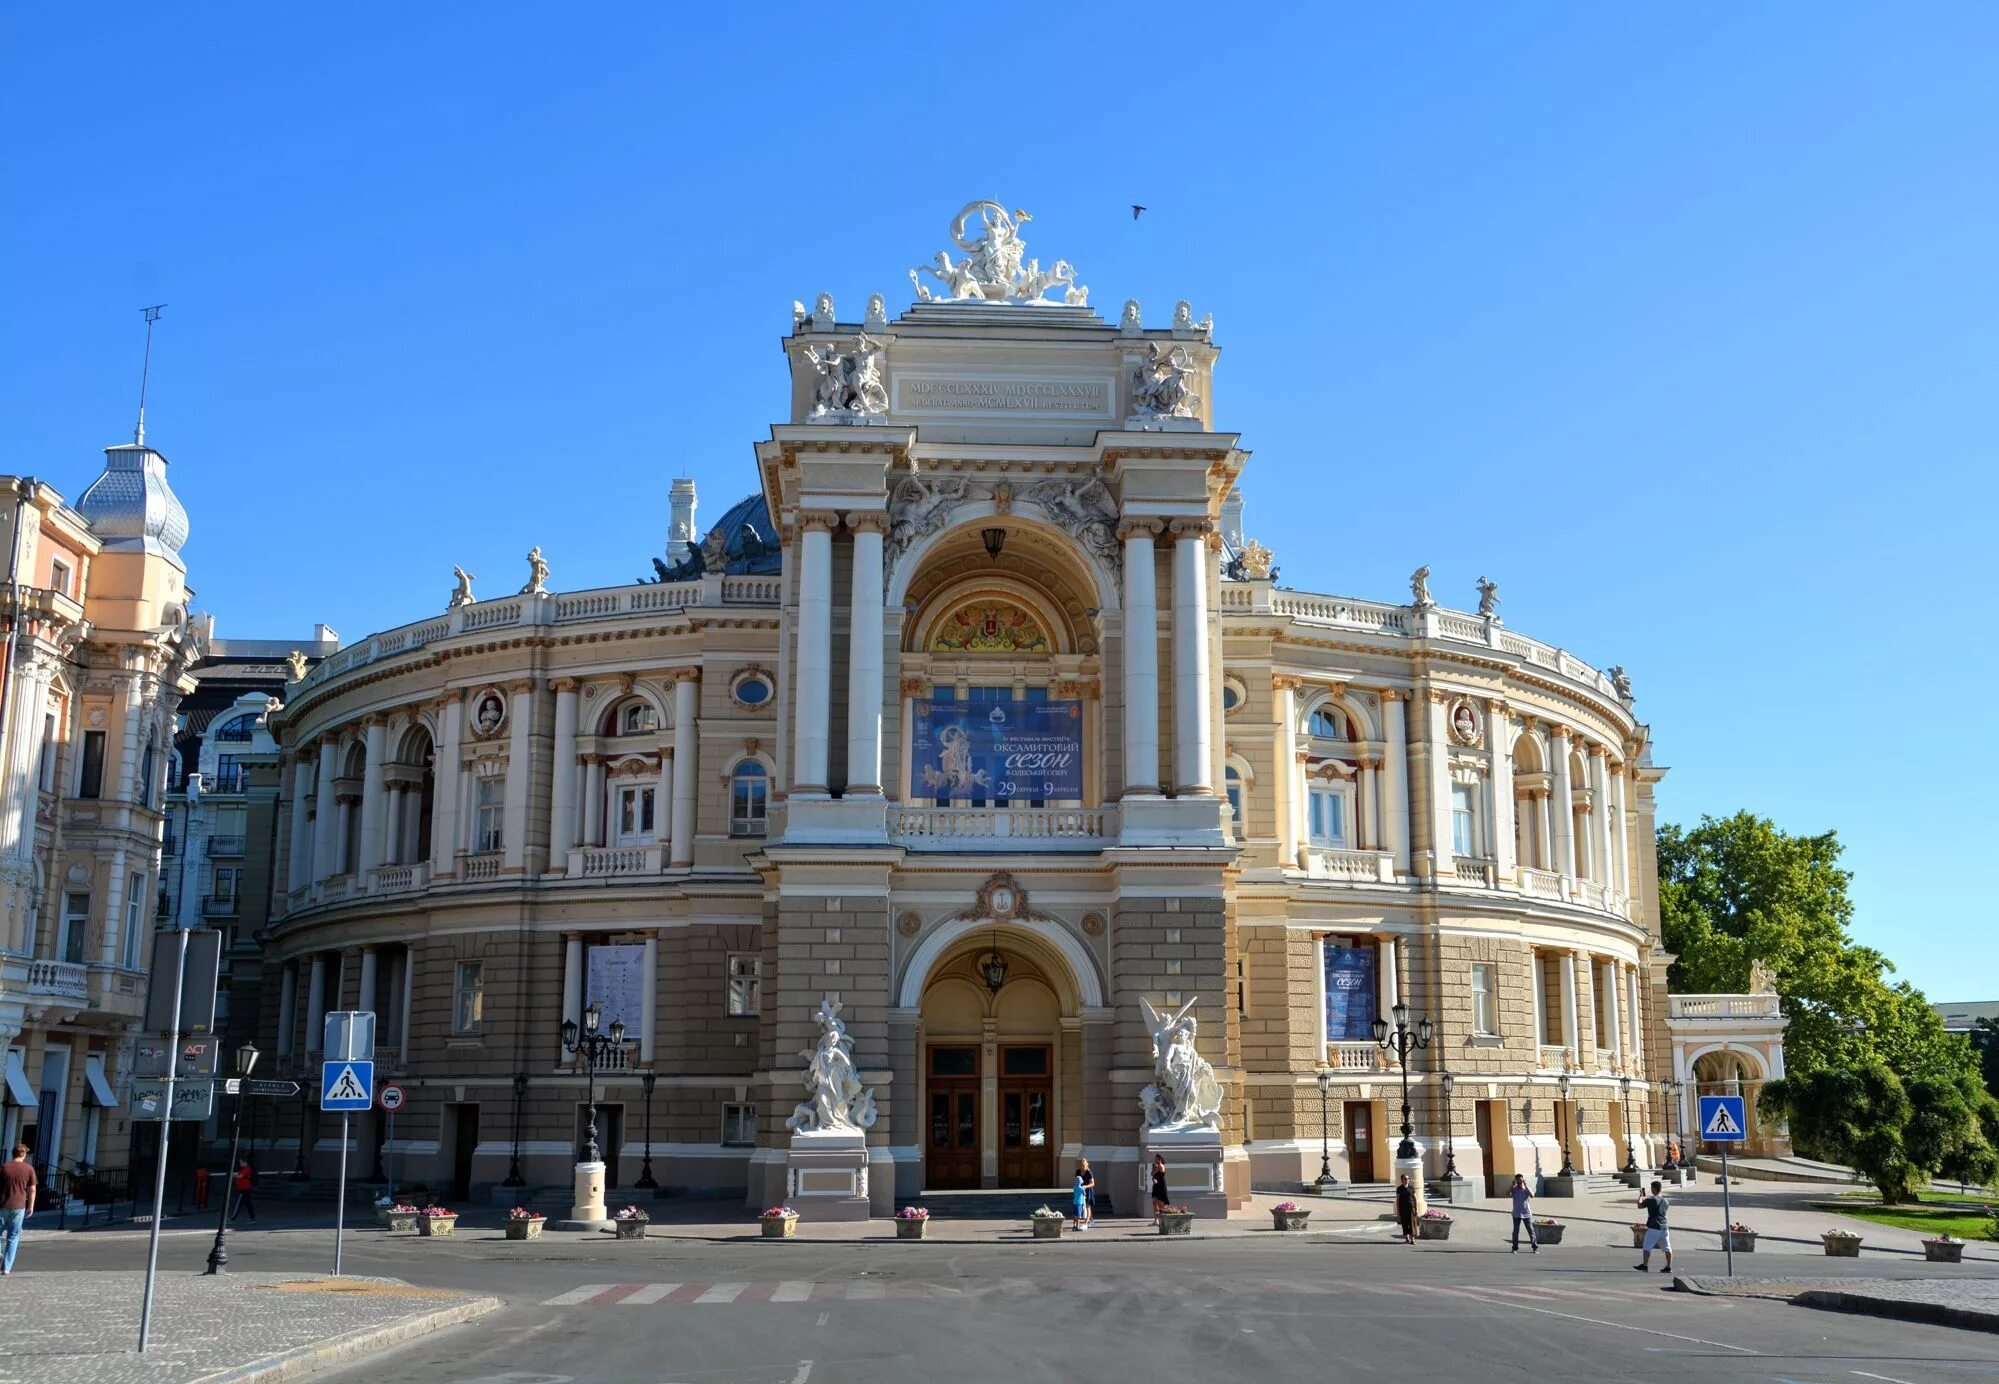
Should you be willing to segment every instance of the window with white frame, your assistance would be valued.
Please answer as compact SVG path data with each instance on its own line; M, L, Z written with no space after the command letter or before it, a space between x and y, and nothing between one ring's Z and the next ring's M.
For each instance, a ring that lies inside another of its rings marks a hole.
M1452 836L1454 853L1461 857L1476 857L1482 854L1479 848L1475 808L1476 804L1476 785L1455 783L1452 787Z
M483 1015L483 962L463 961L457 964L453 1010L453 1033L459 1035L477 1035L481 1030Z
M142 908L146 893L146 881L144 873L134 873L130 876L122 951L122 965L129 970L137 970L140 964Z
M659 730L658 714L650 704L636 701L622 709L619 725L619 732L625 735L648 734Z
M1474 963L1471 967L1471 986L1474 1035L1495 1036L1499 1033L1495 967L1489 963Z
M731 1016L753 1016L760 1014L761 1000L761 956L749 953L732 953L728 958L727 1013Z
M1308 818L1310 845L1331 848L1347 848L1350 841L1351 789L1343 783L1315 781L1308 788Z
M74 892L65 894L61 926L61 934L58 940L57 959L76 964L84 963L90 908L90 896L87 892L79 893Z
M70 594L71 569L61 560L51 559L51 567L50 588L56 592L66 596Z
M1225 791L1232 813L1235 829L1238 835L1246 834L1246 821L1244 813L1244 786L1240 773L1231 765L1225 769Z
M754 1104L742 1103L725 1103L723 1111L722 1145L727 1146L751 1146L755 1145L756 1123L756 1112Z
M615 845L626 846L650 842L654 839L656 787L651 785L629 785L616 788L614 798Z
M730 834L734 836L762 836L766 834L769 799L769 774L761 764L751 759L739 763L732 773Z
M1309 737L1342 740L1350 739L1344 714L1335 707L1321 706L1312 711L1307 722L1307 732Z
M476 779L475 795L473 850L480 853L500 851L504 846L504 806L505 780L499 776L487 776Z

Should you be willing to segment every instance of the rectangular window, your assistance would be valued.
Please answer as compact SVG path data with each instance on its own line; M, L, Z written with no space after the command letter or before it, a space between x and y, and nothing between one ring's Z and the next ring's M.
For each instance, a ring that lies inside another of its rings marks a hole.
M760 1013L761 989L761 957L753 954L735 953L728 957L727 1013L731 1016L752 1016Z
M483 1016L483 965L479 962L461 962L457 965L453 1012L453 1033L459 1035L475 1035L480 1032Z
M50 589L65 596L70 595L71 570L68 565L60 560L51 559Z
M732 775L732 790L730 832L734 836L762 836L766 834L769 797L769 777L762 765L753 761L744 761Z
M95 799L101 797L106 746L106 732L99 730L89 730L84 733L82 758L78 778L78 798Z
M125 932L123 942L122 965L129 970L138 970L140 962L142 906L146 896L146 882L144 873L133 873L130 878L130 887L126 903Z
M1312 845L1333 848L1345 848L1348 844L1346 799L1342 791L1330 785L1313 785L1309 795L1309 838Z
M1459 784L1452 787L1453 850L1456 855L1462 857L1475 857L1481 854L1477 847L1474 812L1474 786Z
M54 792L58 752L58 724L56 715L52 712L45 715L43 726L43 739L38 778L40 789L45 792Z
M244 770L238 756L231 754L217 754L214 781L208 786L211 793L232 794L243 792L245 788Z
M630 845L653 840L654 834L656 788L651 786L619 788L616 795L616 845Z
M1497 1003L1494 968L1491 964L1476 963L1471 966L1471 984L1474 1033L1480 1035L1498 1035Z
M501 851L504 846L503 824L505 781L502 777L494 776L476 779L474 826L474 851L481 853Z
M754 1104L729 1103L724 1105L722 1141L724 1146L741 1147L755 1146L756 1113Z
M1611 992L1604 969L1592 963L1589 971L1592 987L1592 1012L1595 1045L1601 1049L1609 1046L1609 1030L1605 1004Z
M70 893L65 895L57 959L80 965L84 960L90 910L90 895L86 893Z

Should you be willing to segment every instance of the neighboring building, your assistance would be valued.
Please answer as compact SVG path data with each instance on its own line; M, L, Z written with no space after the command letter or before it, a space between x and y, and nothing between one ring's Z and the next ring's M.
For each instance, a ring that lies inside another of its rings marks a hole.
M200 644L187 616L188 590L179 551L188 531L186 515L167 483L163 456L136 443L106 449L107 468L71 509L52 488L30 477L0 480L0 517L9 568L0 603L8 647L0 725L0 908L0 1041L6 1052L0 1143L27 1142L43 1169L127 1168L133 1140L124 1108L134 1032L143 1015L168 750L177 704L192 685L186 671Z
M1191 1010L1221 1089L1222 1195L1315 1178L1323 1132L1342 1180L1388 1180L1401 1090L1371 1025L1400 1001L1437 1028L1409 1072L1421 1158L1474 1176L1560 1166L1562 1141L1593 1171L1663 1153L1670 1055L1653 848L1655 766L1625 680L1503 624L1490 586L1475 614L1437 604L1422 570L1406 603L1279 589L1268 551L1239 533L1238 483L1249 456L1219 424L1213 333L1181 304L1168 327L1144 326L1136 302L1110 323L1072 302L922 301L890 323L877 297L862 324L838 321L826 296L786 341L788 416L756 448L757 490L651 584L567 593L527 590L452 605L348 646L313 670L269 722L281 748L280 879L266 957L265 1041L294 1069L314 1061L326 1009L376 1010L378 1074L405 1087L398 1166L464 1195L519 1168L528 1184L566 1188L584 1116L585 1077L558 1037L592 1000L627 1027L596 1088L612 1186L632 1184L648 1139L660 1183L779 1200L815 1007L837 996L875 1105L866 1191L879 1212L927 1187L1059 1187L1087 1154L1119 1207L1138 1201L1142 1089L1155 1078L1143 1001ZM1022 269L1013 224L992 205L954 293ZM1477 541L1441 511L1410 523L1414 559ZM324 1120L308 1136L321 1172L335 1152ZM1032 736L995 757L1001 723Z
M1942 1020L1945 1032L1966 1035L1976 1047L1982 1045L1980 1021L1999 1023L1999 1001L1937 1003L1932 1006Z

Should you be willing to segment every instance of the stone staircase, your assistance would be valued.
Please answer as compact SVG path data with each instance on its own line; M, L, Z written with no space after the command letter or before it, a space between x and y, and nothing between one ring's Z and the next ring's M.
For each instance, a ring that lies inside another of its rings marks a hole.
M1043 1204L1068 1216L1072 1208L1072 1194L1068 1188L1034 1189L1009 1189L926 1190L911 1203L924 1206L936 1217L957 1220L1025 1220ZM1096 1210L1099 1217L1112 1214L1109 1197L1100 1187L1097 1193Z

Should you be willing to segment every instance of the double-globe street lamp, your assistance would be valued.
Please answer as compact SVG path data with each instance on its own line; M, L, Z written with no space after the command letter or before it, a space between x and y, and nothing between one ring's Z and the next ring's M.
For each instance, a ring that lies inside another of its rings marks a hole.
M1621 1108L1627 1141L1627 1163L1623 1172L1629 1175L1636 1175L1640 1171L1636 1162L1632 1109L1630 1097L1632 1078L1627 1074L1620 1077Z
M1317 1079L1321 1100L1322 1134L1322 1168L1315 1184L1322 1192L1337 1185L1338 1181L1331 1168L1330 1155L1328 1101L1330 1088L1333 1082L1333 1073L1331 1069L1322 1067L1318 1073Z
M586 1073L586 1136L581 1163L596 1164L601 1162L594 1095L594 1078L596 1069L613 1049L622 1049L625 1029L622 1017L614 1018L607 1033L600 1033L601 1005L592 1000L585 1008L581 1032L574 1020L565 1020L560 1028L564 1050L582 1057Z
M1661 1083L1660 1089L1668 1101L1668 1127L1670 1131L1667 1154L1661 1165L1661 1172L1670 1172L1679 1168L1680 1144L1679 1099L1683 1084L1676 1079L1667 1079Z
M244 1085L254 1069L260 1055L253 1043L245 1043L236 1053L236 1072L239 1079L232 1121L231 1151L224 1177L217 1233L207 1260L206 1275L216 1275L225 1272L228 1259L226 1236L234 1186L234 1178L239 1159L243 1108L248 1095Z
M1430 1018L1423 1017L1412 1030L1408 1023L1408 1006L1398 1001L1390 1010L1394 1020L1392 1030L1388 1020L1376 1017L1373 1027L1375 1039L1381 1048L1395 1053L1401 1070L1401 1138L1396 1151L1397 1162L1414 1160L1419 1156L1414 1143L1408 1087L1408 1055L1428 1047L1433 1035L1433 1028Z

